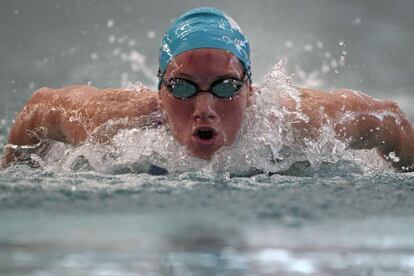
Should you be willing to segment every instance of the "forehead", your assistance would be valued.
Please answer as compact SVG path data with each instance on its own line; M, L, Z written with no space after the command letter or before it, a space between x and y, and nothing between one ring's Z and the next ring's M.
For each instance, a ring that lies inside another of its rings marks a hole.
M221 49L205 48L195 49L177 55L169 64L166 71L167 75L172 73L176 74L181 73L192 75L200 75L198 74L208 75L243 74L243 66L238 58L229 52Z

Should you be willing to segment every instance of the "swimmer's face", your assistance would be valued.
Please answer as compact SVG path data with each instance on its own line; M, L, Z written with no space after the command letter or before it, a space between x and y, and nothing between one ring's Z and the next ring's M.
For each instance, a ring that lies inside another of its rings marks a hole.
M215 152L221 147L231 145L236 139L243 122L245 111L249 104L252 91L249 81L245 80L242 87L233 98L220 98L215 96L210 92L199 92L194 96L184 100L173 96L163 83L160 89L159 94L160 106L165 112L174 137L179 143L185 146L191 155L205 159L210 159ZM169 63L165 75L166 80L177 78L188 80L196 84L203 91L209 90L210 86L217 80L230 79L242 80L244 76L244 70L242 64L232 53L219 49L195 49L183 53L177 56Z

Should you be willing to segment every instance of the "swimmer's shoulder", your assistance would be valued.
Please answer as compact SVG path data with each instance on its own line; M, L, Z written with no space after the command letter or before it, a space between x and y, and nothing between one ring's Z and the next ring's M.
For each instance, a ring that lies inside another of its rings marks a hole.
M41 94L48 93L49 100L56 96L56 106L64 110L59 121L63 123L61 129L73 129L73 123L77 120L80 128L84 129L88 132L92 132L93 130L109 121L126 120L132 122L138 121L159 110L158 99L158 93L146 87L142 86L130 89L126 88L99 88L89 85L74 85L57 89L43 88Z
M104 89L100 89L96 100L101 102L108 103L112 103L114 108L122 109L127 110L134 110L143 115L149 114L153 112L158 110L158 92L152 90L146 87L141 87L138 89L108 88Z

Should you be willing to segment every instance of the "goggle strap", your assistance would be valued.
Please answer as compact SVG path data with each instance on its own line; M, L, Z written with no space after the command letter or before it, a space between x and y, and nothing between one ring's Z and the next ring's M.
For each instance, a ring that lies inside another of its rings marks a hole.
M161 88L162 83L164 80L165 74L161 72L161 70L159 67L157 75L158 79L158 90L162 89Z

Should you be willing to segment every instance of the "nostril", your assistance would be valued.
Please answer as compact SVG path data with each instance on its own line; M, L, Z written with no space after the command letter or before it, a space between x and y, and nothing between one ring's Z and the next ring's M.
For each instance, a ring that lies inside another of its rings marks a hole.
M197 114L193 117L197 120L206 120L213 121L217 119L216 115L211 115L204 113L202 114Z
M210 111L210 110L208 111L203 111L195 112L194 117L197 120L216 120L217 116L214 111Z

